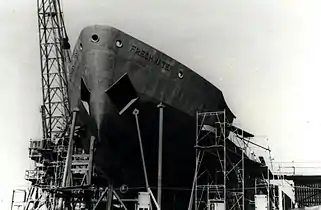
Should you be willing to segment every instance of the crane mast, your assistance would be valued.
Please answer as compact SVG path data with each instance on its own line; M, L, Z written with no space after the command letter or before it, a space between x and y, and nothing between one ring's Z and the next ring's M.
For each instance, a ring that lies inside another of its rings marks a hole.
M89 208L96 207L103 201L102 197L106 196L106 190L102 188L96 189L94 195L88 186L92 186L91 180L93 167L92 163L94 147L94 139L91 140L89 155L81 149L73 145L74 137L77 133L75 124L76 112L71 113L69 105L68 88L69 65L71 61L71 57L70 46L64 22L61 1L59 0L37 0L38 29L39 37L40 62L43 100L41 108L43 135L41 140L31 140L29 148L29 158L34 161L35 167L31 170L26 170L25 179L31 182L29 190L21 189L14 190L11 205L12 210L16 209L31 210L41 209L43 207L47 207L44 209L56 210L66 208L76 209L85 207ZM16 193L23 193L23 201L15 202ZM73 190L69 190L71 186Z
M38 22L40 50L40 62L42 82L42 86L43 104L41 109L43 124L43 138L54 140L56 138L62 138L70 119L69 104L68 100L67 69L67 64L70 59L70 46L63 19L63 14L61 8L60 0L37 0L38 10Z
M43 102L42 100L41 110L43 135L41 140L31 140L29 148L29 156L35 163L34 169L26 171L25 179L31 182L31 187L27 190L14 190L11 208L12 209L22 205L24 210L35 209L45 206L49 209L55 209L57 208L55 195L50 194L50 189L61 186L67 150L65 146L68 142L67 137L70 127L70 115L68 93L68 65L70 61L70 46L63 18L62 6L60 0L37 0L38 31L39 35L40 65L41 72L42 90ZM19 192L24 194L24 204L18 203L17 205L14 199L15 195Z

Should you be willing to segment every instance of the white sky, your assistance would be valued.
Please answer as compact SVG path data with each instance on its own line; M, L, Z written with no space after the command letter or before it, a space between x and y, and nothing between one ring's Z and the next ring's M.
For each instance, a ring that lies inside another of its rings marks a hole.
M320 0L280 0L276 1L264 0L246 0L238 1L204 0L200 1L184 0L167 1L161 0L113 0L64 0L65 20L72 44L83 27L90 24L106 24L114 26L154 46L193 69L212 82L223 91L228 104L236 115L242 127L259 136L267 136L269 140L257 139L260 144L272 146L272 155L278 163L284 161L321 162L319 155L319 140L318 131L321 127L320 114L321 101L318 92L321 88L319 73L321 66L321 28L321 15L319 11L321 4ZM30 166L27 149L29 138L41 138L41 124L39 110L41 101L40 70L37 28L36 0L0 0L0 24L1 28L0 39L0 93L1 97L0 110L0 162L2 170L0 177L0 208L7 209L1 201L10 199L12 186L17 185L24 185L24 170Z

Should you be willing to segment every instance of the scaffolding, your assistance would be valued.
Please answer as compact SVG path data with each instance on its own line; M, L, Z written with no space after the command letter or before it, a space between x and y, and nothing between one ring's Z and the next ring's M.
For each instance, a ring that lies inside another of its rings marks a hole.
M275 200L273 197L273 191L270 185L270 172L269 168L262 159L256 157L250 145L253 145L267 151L270 150L250 141L253 135L233 125L226 115L226 111L219 111L217 112L205 112L196 114L196 140L195 144L196 154L196 158L195 173L189 208L197 210L202 209L234 209L243 210L255 205L254 200L255 195L262 193L267 194L268 209L270 209L270 202L274 207ZM257 168L257 172L251 172L250 167Z
M238 206L239 210L244 207L243 203L244 185L244 174L242 170L243 162L243 158L236 164L232 168L228 168L227 142L228 134L226 124L227 126L227 120L225 111L221 111L219 112L215 112L197 113L196 124L197 122L196 131L196 162L195 179L193 184L194 196L194 209L213 209L224 206L227 206L227 198L231 196L233 197L234 203L231 207ZM236 172L241 188L235 189L231 191L227 187L227 182L230 174L230 173ZM218 170L210 168L206 159L218 159L220 168Z

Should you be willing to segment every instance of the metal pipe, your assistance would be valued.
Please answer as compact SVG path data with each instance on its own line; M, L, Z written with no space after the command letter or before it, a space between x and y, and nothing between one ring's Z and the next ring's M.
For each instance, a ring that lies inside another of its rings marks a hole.
M268 195L268 210L270 210L270 175L269 166L266 166L267 171L268 175L267 173L268 183L268 193L267 191Z
M192 210L193 199L194 191L196 191L195 187L196 188L197 188L196 184L198 172L198 163L200 155L200 153L198 153L196 157L196 165L195 169L193 182L192 187L190 198L188 210ZM195 201L196 203L196 199L195 197Z
M195 172L195 182L193 188L195 187L194 192L194 202L195 210L197 210L198 194L197 196L198 190L198 174L199 168L198 170L199 164L199 158L201 154L196 148L196 155ZM198 147L199 139L200 132L204 123L204 121L206 117L206 114L203 118L200 129L199 127L198 114L198 110L196 113L196 144ZM189 207L192 208L192 207L193 206Z
M246 146L244 142L245 141L243 141L242 162L242 210L245 210L245 165L244 154L246 151ZM242 131L242 137L244 136L243 129Z
M148 188L148 192L149 192L151 196L153 201L154 201L154 203L156 206L157 210L161 210L160 209L159 205L158 205L156 200L153 194L153 193L150 188Z
M245 210L245 162L244 157L245 149L245 145L243 141L242 161L242 210Z
M138 109L134 109L133 113L135 116L136 124L138 135L140 147L140 149L142 161L144 173L144 175L146 186L147 191L149 188L149 186L147 174L145 162L143 149L141 136L139 122L138 117L139 111Z
M158 154L158 180L157 197L157 202L159 206L160 210L161 208L162 184L162 162L163 138L163 110L165 106L161 103L157 106L159 109L159 137Z
M255 185L254 187L255 191L255 195L257 195L257 179L255 178L254 186Z
M145 162L143 149L141 136L139 122L138 118L139 110L135 108L133 112L133 113L135 116L136 124L138 135L140 147L141 155L143 166L144 173L146 186L146 189L150 194L156 206L157 210L160 210L159 206L149 186L147 174Z
M93 158L95 142L95 137L93 136L91 136L90 141L89 159L88 164L88 170L86 175L87 181L87 185L90 185L90 187L92 183L93 167ZM89 197L88 202L88 210L91 210L92 208L91 200ZM88 193L91 194L91 193L92 192ZM86 205L87 207L87 204Z
M262 146L247 139L242 136L243 137L238 137L240 138L244 141L249 143L260 148L270 152L271 150L268 148Z
M279 201L279 210L283 210L283 200L282 197L283 199L282 194L282 190L280 186L278 187Z
M78 109L74 109L76 110L73 110L73 114L72 121L71 129L69 137L68 148L67 154L66 161L64 169L64 174L62 183L62 187L68 186L67 185L67 179L71 169L72 156L73 150L73 139L75 127L77 113L78 111Z
M90 140L90 146L89 161L88 171L87 178L88 185L91 185L92 176L93 164L93 156L94 150L95 138L93 135Z
M195 169L193 181L192 186L190 198L189 203L188 210L192 210L193 198L195 187L197 183L196 184L197 179L198 167L199 156L198 151L198 141L199 131L198 127L199 127L198 123L198 119L199 115L198 111L196 111L196 130L195 147L195 159L196 157L195 164ZM195 203L196 201L196 195L195 197Z
M125 209L126 210L128 210L122 200L119 196L114 190L113 193L118 200L121 204L121 207Z
M96 209L103 198L107 192L108 190L108 188L105 189L105 190L99 198L93 209L93 210L97 210Z
M13 190L12 197L11 210L13 210L14 200L14 196L15 198L14 194L15 196L15 190Z
M111 184L109 184L107 198L108 198L107 203L106 210L111 210L112 208L112 204L113 190L113 185Z
M66 160L64 170L63 178L62 183L62 187L66 187L68 178L70 178L71 167L73 148L73 139L75 127L76 119L78 110L77 108L73 110L73 112L72 123L69 138L68 147ZM58 208L62 208L63 203L63 199L61 197L59 200Z
M223 168L224 172L223 171L224 175L224 207L226 210L227 206L227 191L226 186L227 182L226 177L227 179L226 174L227 174L226 172L227 164L226 166L227 157L227 153L226 148L227 150L226 146L227 148L226 141L226 132L225 128L226 124L225 120L226 118L226 113L224 109L223 115L224 119L223 120L223 132L224 154L224 170Z

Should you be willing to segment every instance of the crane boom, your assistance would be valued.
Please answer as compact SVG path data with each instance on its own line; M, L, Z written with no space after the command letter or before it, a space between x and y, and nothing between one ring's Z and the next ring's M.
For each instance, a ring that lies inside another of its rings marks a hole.
M15 194L20 192L24 193L23 210L40 209L45 206L47 209L54 210L75 207L75 205L81 205L89 208L96 206L95 202L99 197L104 196L102 188L100 188L93 199L91 190L86 187L91 185L92 165L94 146L94 137L91 141L90 148L90 153L86 154L82 149L80 152L78 147L74 153L75 147L72 143L74 135L76 135L75 127L76 115L74 111L72 122L69 104L68 89L68 77L70 73L68 66L71 60L71 55L70 46L64 23L61 0L37 0L37 7L39 38L41 75L42 87L43 103L41 107L43 134L43 140L30 140L29 153L29 158L34 161L34 167L30 170L26 170L25 179L31 182L31 187L27 190L14 190L13 193L11 209L21 206L21 202L15 202ZM77 188L71 191L65 188L75 185ZM76 175L75 177L71 168L76 166ZM70 197L60 196L67 191ZM81 196L84 198L79 200Z
M59 0L38 0L38 26L39 32L40 54L42 84L43 104L41 109L42 113L43 127L43 138L53 140L62 136L65 131L70 119L67 82L67 64L70 59L70 46L68 42L68 37L65 28L60 2Z
M63 161L65 152L63 149L58 149L61 142L64 143L65 138L69 128L70 121L70 117L68 93L68 65L70 62L70 46L64 23L62 9L60 0L37 0L38 29L39 35L40 66L41 70L42 92L43 100L41 108L43 135L43 140L30 140L29 156L35 163L34 169L30 170L26 170L25 179L31 182L30 189L21 191L24 193L23 210L37 209L44 205L52 209L52 202L55 203L56 198L49 193L51 188L60 186L62 178L62 171L64 167ZM11 208L12 209L22 204L14 201L15 194L20 191L14 190ZM51 200L51 202L40 203L38 199ZM56 161L51 158L56 156Z

